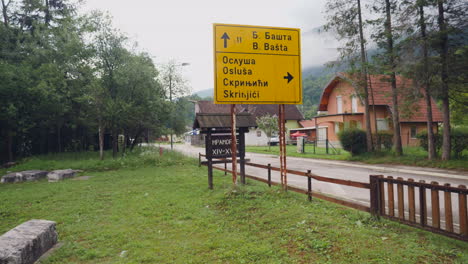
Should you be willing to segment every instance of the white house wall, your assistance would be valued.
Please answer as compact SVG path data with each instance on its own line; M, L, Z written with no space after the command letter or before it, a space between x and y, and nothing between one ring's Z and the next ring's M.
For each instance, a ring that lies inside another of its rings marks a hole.
M261 136L259 137L258 137L256 129L249 129L249 132L245 134L246 145L253 146L267 146L268 140L267 136L266 135L263 131L259 130L257 130L261 132Z

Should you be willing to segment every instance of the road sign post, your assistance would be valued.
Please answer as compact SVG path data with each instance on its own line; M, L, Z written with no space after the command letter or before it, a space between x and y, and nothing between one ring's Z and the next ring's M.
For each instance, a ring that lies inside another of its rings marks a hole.
M301 52L300 39L300 30L296 28L269 27L242 25L214 24L214 65L215 81L214 104L231 104L231 114L235 119L234 104L280 104L279 111L281 182L285 190L287 190L285 129L284 122L284 104L302 104ZM235 164L236 156L235 144L232 148L233 170L233 181L236 182L236 171ZM233 140L235 138L235 121L232 121Z

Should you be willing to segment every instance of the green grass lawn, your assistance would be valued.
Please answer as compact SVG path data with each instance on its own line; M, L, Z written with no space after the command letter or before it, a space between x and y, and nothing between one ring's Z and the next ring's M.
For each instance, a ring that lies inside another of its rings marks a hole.
M45 181L0 185L0 234L5 232L25 221L32 219L44 219L56 221L60 241L64 244L44 263L351 263L468 263L468 243L459 241L385 220L375 220L365 213L316 199L308 203L306 196L291 192L284 193L277 188L249 180L247 186L232 188L230 177L216 170L214 175L215 191L207 190L207 167L198 168L196 159L189 159L173 153L165 153L162 158L148 149L118 159L95 162L96 153L51 155L33 158L23 163L21 168L61 168L86 169L82 174L94 177L84 181L66 180L55 184Z
M431 161L427 160L427 152L419 147L404 147L404 156L396 156L393 151L385 151L369 154L368 153L352 157L349 152L338 148L338 153L330 149L328 155L325 148L315 148L315 154L314 151L314 146L306 144L305 148L305 153L297 153L297 146L293 145L287 145L287 155L291 157L316 158L321 159L356 161L372 164L395 164L415 166L430 167L452 169L468 170L468 152L464 153L463 158L446 161L439 160ZM279 146L271 146L270 148L267 146L246 146L246 151L251 152L267 154L279 155Z

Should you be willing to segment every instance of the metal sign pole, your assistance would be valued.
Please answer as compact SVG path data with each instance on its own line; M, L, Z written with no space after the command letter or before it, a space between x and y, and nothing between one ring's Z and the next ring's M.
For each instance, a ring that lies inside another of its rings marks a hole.
M283 167L282 158L283 150L282 152L283 147L283 143L282 128L281 120L282 120L281 116L282 111L281 106L280 104L278 107L278 123L279 133L279 137L280 161L280 178L282 188L283 186Z
M236 131L236 121L235 104L231 104L231 141L232 161L232 170L233 184L237 185L237 147L236 142L237 144Z
M283 167L284 165L283 172L284 186L284 190L287 190L287 172L286 155L287 151L286 150L286 137L285 118L285 105L283 104L281 105L282 111L282 121L283 139Z
M284 125L285 115L284 104L280 104L279 107L279 134L280 140L279 138L280 152L280 168L281 184L283 189L287 191L287 185L286 164L286 149L285 128L285 123Z

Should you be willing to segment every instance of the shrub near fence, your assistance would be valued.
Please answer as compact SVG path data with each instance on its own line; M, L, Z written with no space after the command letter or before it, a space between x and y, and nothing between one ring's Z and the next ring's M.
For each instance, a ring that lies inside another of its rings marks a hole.
M468 128L454 128L451 132L451 141L452 151L455 158L461 158L463 151L468 149ZM427 151L428 149L427 135L427 131L423 131L418 133L417 137L420 141L420 145L423 149ZM434 138L435 142L436 150L439 154L442 144L442 134L436 133L438 134L434 134Z
M341 144L343 148L344 149L352 154L353 156L359 154L366 152L367 150L366 134L365 131L358 129L354 128L350 128L339 132L338 135Z

